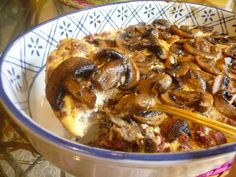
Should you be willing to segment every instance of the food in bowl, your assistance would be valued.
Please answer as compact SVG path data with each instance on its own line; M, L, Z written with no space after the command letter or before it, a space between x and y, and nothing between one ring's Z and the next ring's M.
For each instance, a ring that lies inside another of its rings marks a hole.
M68 38L61 41L56 49L48 57L46 65L46 96L55 114L67 130L75 137L80 138L86 135L85 129L96 124L98 128L92 139L87 144L97 147L115 150L133 152L166 152L187 151L215 146L231 141L223 133L169 114L156 111L155 104L160 103L167 104L198 113L231 125L236 126L236 38L227 36L216 31L212 27L194 26L177 26L163 19L156 19L150 24L142 23L125 28L93 35L80 39L74 39Z

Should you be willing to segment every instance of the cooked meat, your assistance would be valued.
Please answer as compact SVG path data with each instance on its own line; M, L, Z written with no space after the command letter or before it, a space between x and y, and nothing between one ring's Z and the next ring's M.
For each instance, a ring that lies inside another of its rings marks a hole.
M193 127L194 138L199 146L203 148L207 148L222 144L226 143L226 138L223 133L217 131L211 130L205 127L200 125L194 124Z

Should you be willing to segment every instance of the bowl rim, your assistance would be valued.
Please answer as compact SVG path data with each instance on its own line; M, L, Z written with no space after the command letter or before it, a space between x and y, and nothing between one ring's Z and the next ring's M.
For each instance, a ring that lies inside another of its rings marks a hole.
M119 4L123 4L135 2L152 2L153 0L131 0L129 1L121 2L117 2L100 5L96 5L91 7L78 10L61 15L55 17L39 24L27 30L7 45L7 46L0 57L0 101L2 105L11 117L18 123L26 129L42 139L44 139L49 142L62 148L81 153L85 155L89 155L94 156L99 158L103 158L113 160L120 160L143 161L173 161L194 159L210 157L222 154L231 152L236 151L236 142L222 145L214 147L208 149L196 150L189 152L163 153L132 153L117 151L108 150L89 146L73 142L65 139L54 134L47 130L42 128L36 123L32 120L21 114L11 101L5 92L2 83L3 83L2 72L2 65L6 56L15 43L20 40L23 36L45 24L49 23L55 20L65 16L74 14L89 10L112 5ZM236 15L236 13L220 8L212 6L197 4L199 3L177 2L170 2L173 3L186 4L203 6L221 10L226 12L231 13ZM167 3L159 0L154 0L158 2Z

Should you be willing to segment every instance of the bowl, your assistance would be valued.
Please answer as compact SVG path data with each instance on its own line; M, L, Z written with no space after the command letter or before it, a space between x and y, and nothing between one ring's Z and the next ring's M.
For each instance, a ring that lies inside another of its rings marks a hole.
M66 38L79 38L87 35L129 26L141 22L149 23L158 18L163 18L178 25L195 25L212 26L219 31L231 35L236 35L236 14L220 9L195 4L158 1L132 1L112 4L97 6L61 16L41 24L31 29L24 33L8 46L1 57L0 66L0 90L1 102L12 118L25 133L32 144L38 151L41 154L51 162L60 168L74 175L84 177L108 177L112 176L121 177L133 177L184 176L195 176L212 169L234 157L236 147L236 143L230 143L207 149L175 153L158 153L152 154L120 152L96 148L73 142L65 138L67 133L53 114L51 109L45 97L45 85L44 81L45 73L45 63L49 54L57 45L60 40Z

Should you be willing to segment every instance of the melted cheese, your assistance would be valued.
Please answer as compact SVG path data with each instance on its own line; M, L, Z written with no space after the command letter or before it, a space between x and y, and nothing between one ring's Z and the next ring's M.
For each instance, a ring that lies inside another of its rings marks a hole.
M93 110L83 110L76 107L74 101L72 97L68 95L65 95L63 102L64 100L63 112L65 112L66 116L63 116L63 118L61 120L64 126L68 129L69 129L72 134L77 136L82 137L86 134L89 126L94 123L94 119L93 122L91 118L91 113L95 111Z
M100 108L102 108L105 102L110 98L115 96L118 91L118 89L112 89L106 92L95 92L96 96L96 101L94 109L89 109L82 107L81 108L75 107L75 103L73 98L71 96L67 95L63 98L64 104L62 112L65 112L66 116L63 116L62 121L64 126L70 130L72 134L76 136L81 137L85 136L89 128L89 127L98 122L98 121L93 115L93 113L97 112Z

